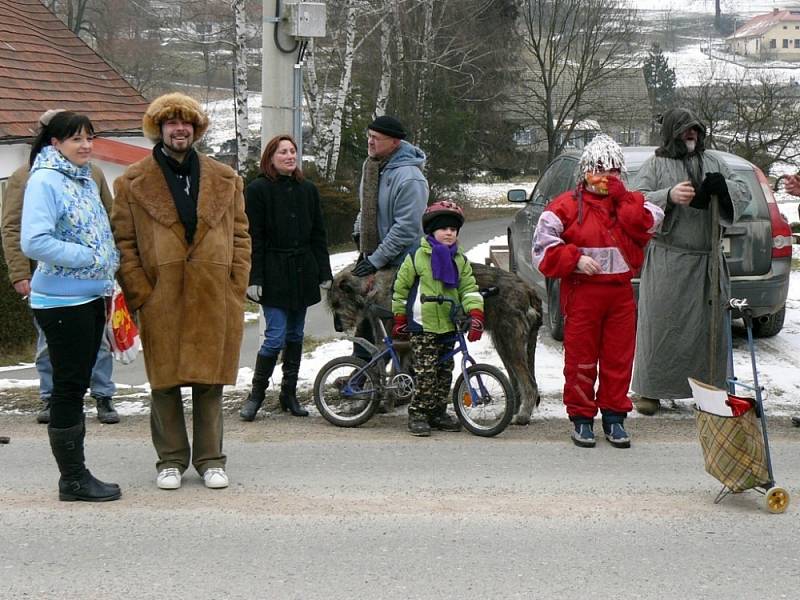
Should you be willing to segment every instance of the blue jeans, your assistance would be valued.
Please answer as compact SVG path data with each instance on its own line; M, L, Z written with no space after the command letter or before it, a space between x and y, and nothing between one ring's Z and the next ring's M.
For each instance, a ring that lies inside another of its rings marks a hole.
M90 383L90 392L93 397L104 396L113 397L116 391L116 387L112 380L113 360L108 340L103 334L100 348L97 354L97 358L92 371ZM37 321L33 319L38 333L35 364L40 381L40 398L44 401L49 400L52 394L53 384L53 372L45 336Z
M268 357L278 355L287 342L303 342L306 308L291 310L276 307L262 306L266 323L263 343L257 354Z

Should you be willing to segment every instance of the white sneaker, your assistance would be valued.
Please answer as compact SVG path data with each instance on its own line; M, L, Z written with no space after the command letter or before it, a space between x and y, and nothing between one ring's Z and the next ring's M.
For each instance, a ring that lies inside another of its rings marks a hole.
M161 489L171 490L180 488L182 477L180 471L176 468L165 468L159 472L156 482L158 487Z
M206 487L212 489L226 488L229 484L228 477L223 468L208 468L203 475L204 482Z

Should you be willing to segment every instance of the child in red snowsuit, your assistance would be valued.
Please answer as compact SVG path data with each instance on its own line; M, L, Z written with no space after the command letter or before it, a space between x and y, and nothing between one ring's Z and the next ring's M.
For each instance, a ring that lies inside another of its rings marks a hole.
M628 396L635 345L636 307L631 281L642 264L646 244L663 219L663 210L645 200L641 193L627 191L619 177L625 166L621 149L610 137L600 134L585 147L580 163L583 178L574 190L559 195L549 203L539 219L533 239L533 264L546 277L560 279L560 305L564 320L565 382L563 400L574 427L571 439L580 447L594 447L593 421L599 407L606 439L616 447L629 448L630 439L622 424L632 406ZM599 363L599 386L595 392Z

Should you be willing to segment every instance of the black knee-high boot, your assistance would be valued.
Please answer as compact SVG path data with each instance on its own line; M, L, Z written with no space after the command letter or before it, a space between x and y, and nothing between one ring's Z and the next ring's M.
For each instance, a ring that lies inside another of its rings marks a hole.
M85 430L85 425L82 421L80 424L67 428L58 428L48 427L49 438L52 451L58 465L61 476L59 480L59 499L63 501L81 501L98 502L116 500L121 497L120 487L116 484L102 482L94 477L85 466L84 446Z
M308 411L302 408L299 404L296 395L296 389L302 353L302 342L288 342L287 340L283 353L283 374L279 399L281 406L284 411L288 411L295 416L308 416Z
M245 421L253 421L264 400L265 393L277 361L277 355L271 356L266 356L258 354L256 360L251 390L245 403L240 411L240 418Z

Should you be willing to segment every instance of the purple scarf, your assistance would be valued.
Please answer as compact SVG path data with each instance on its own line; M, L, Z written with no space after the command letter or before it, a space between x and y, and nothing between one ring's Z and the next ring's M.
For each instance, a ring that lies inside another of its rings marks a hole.
M442 282L446 288L455 288L458 284L458 273L454 258L458 250L458 243L448 246L437 241L432 235L427 235L426 238L432 248L431 263L433 278Z

